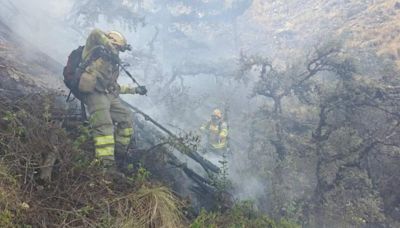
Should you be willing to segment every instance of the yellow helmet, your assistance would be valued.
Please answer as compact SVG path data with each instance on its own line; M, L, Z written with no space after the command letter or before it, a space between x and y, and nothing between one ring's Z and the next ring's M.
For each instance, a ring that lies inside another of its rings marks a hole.
M120 33L116 31L111 31L106 34L107 38L111 41L112 44L117 46L118 47L122 49L126 48L128 46L126 38Z
M216 108L213 112L213 116L215 116L219 118L222 118L222 114L221 110L217 109Z

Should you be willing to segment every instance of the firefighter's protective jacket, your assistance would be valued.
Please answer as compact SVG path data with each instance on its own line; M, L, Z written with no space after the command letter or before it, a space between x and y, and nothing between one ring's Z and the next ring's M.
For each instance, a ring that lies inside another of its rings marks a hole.
M114 152L121 154L125 153L130 142L133 131L133 123L131 111L122 104L119 96L120 88L117 82L119 71L119 64L118 51L110 42L105 33L95 28L90 34L87 39L85 47L82 54L83 62L91 60L83 73L79 83L79 89L85 94L82 100L85 104L90 115L90 122L92 130L92 134L95 146L96 157L101 159L114 160ZM91 59L91 56L99 49L103 51L108 55L101 55L95 58Z
M90 93L94 91L103 92L126 93L133 89L126 86L118 86L117 79L119 75L119 61L118 51L111 43L104 32L98 29L94 29L87 38L86 44L82 54L82 63L90 61L82 75L80 80L79 87L80 91L83 92ZM91 58L95 60L91 61L90 62Z
M200 128L201 130L206 132L207 136L207 140L209 145L210 146L214 149L224 149L228 146L227 145L228 127L226 122L222 121L218 123L214 123L210 120Z

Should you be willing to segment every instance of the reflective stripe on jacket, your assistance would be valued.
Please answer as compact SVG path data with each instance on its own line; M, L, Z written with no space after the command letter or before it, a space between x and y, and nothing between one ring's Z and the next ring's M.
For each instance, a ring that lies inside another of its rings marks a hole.
M209 121L201 127L201 130L203 130L207 131L208 141L208 142L213 148L218 149L222 149L226 147L227 145L228 128L226 122L222 122L218 124L215 124L210 121Z

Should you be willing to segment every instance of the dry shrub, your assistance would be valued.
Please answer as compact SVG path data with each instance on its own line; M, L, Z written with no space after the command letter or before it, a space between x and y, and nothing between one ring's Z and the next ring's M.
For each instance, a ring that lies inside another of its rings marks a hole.
M64 97L59 98L58 94L34 94L8 99L0 94L0 160L2 165L0 171L0 208L4 213L0 213L0 227L29 225L35 227L180 227L181 221L181 214L179 210L179 202L166 187L142 188L136 191L138 187L131 180L124 178L109 182L105 181L101 168L90 166L89 152L74 147L73 141L70 137L71 133L64 130L61 125L65 120ZM40 180L40 171L43 166L43 161L50 154L55 154L57 158L53 170L51 179L44 182Z
M174 228L184 227L183 226L182 214L180 210L182 205L179 202L179 201L171 191L167 188L163 186L155 187L150 187L142 186L138 191L133 194L129 196L132 201L134 210L132 215L132 219L135 223L135 227L151 227ZM128 222L125 227L132 227Z

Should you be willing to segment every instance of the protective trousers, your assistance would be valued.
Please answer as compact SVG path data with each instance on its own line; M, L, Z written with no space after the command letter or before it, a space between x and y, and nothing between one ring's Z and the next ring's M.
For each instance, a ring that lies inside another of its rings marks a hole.
M94 141L96 158L103 160L114 160L114 152L122 156L125 155L133 133L133 127L132 112L123 105L122 104L120 99L117 95L94 92L85 96L83 100L87 107L90 117L89 123L90 122L92 130L92 134Z

